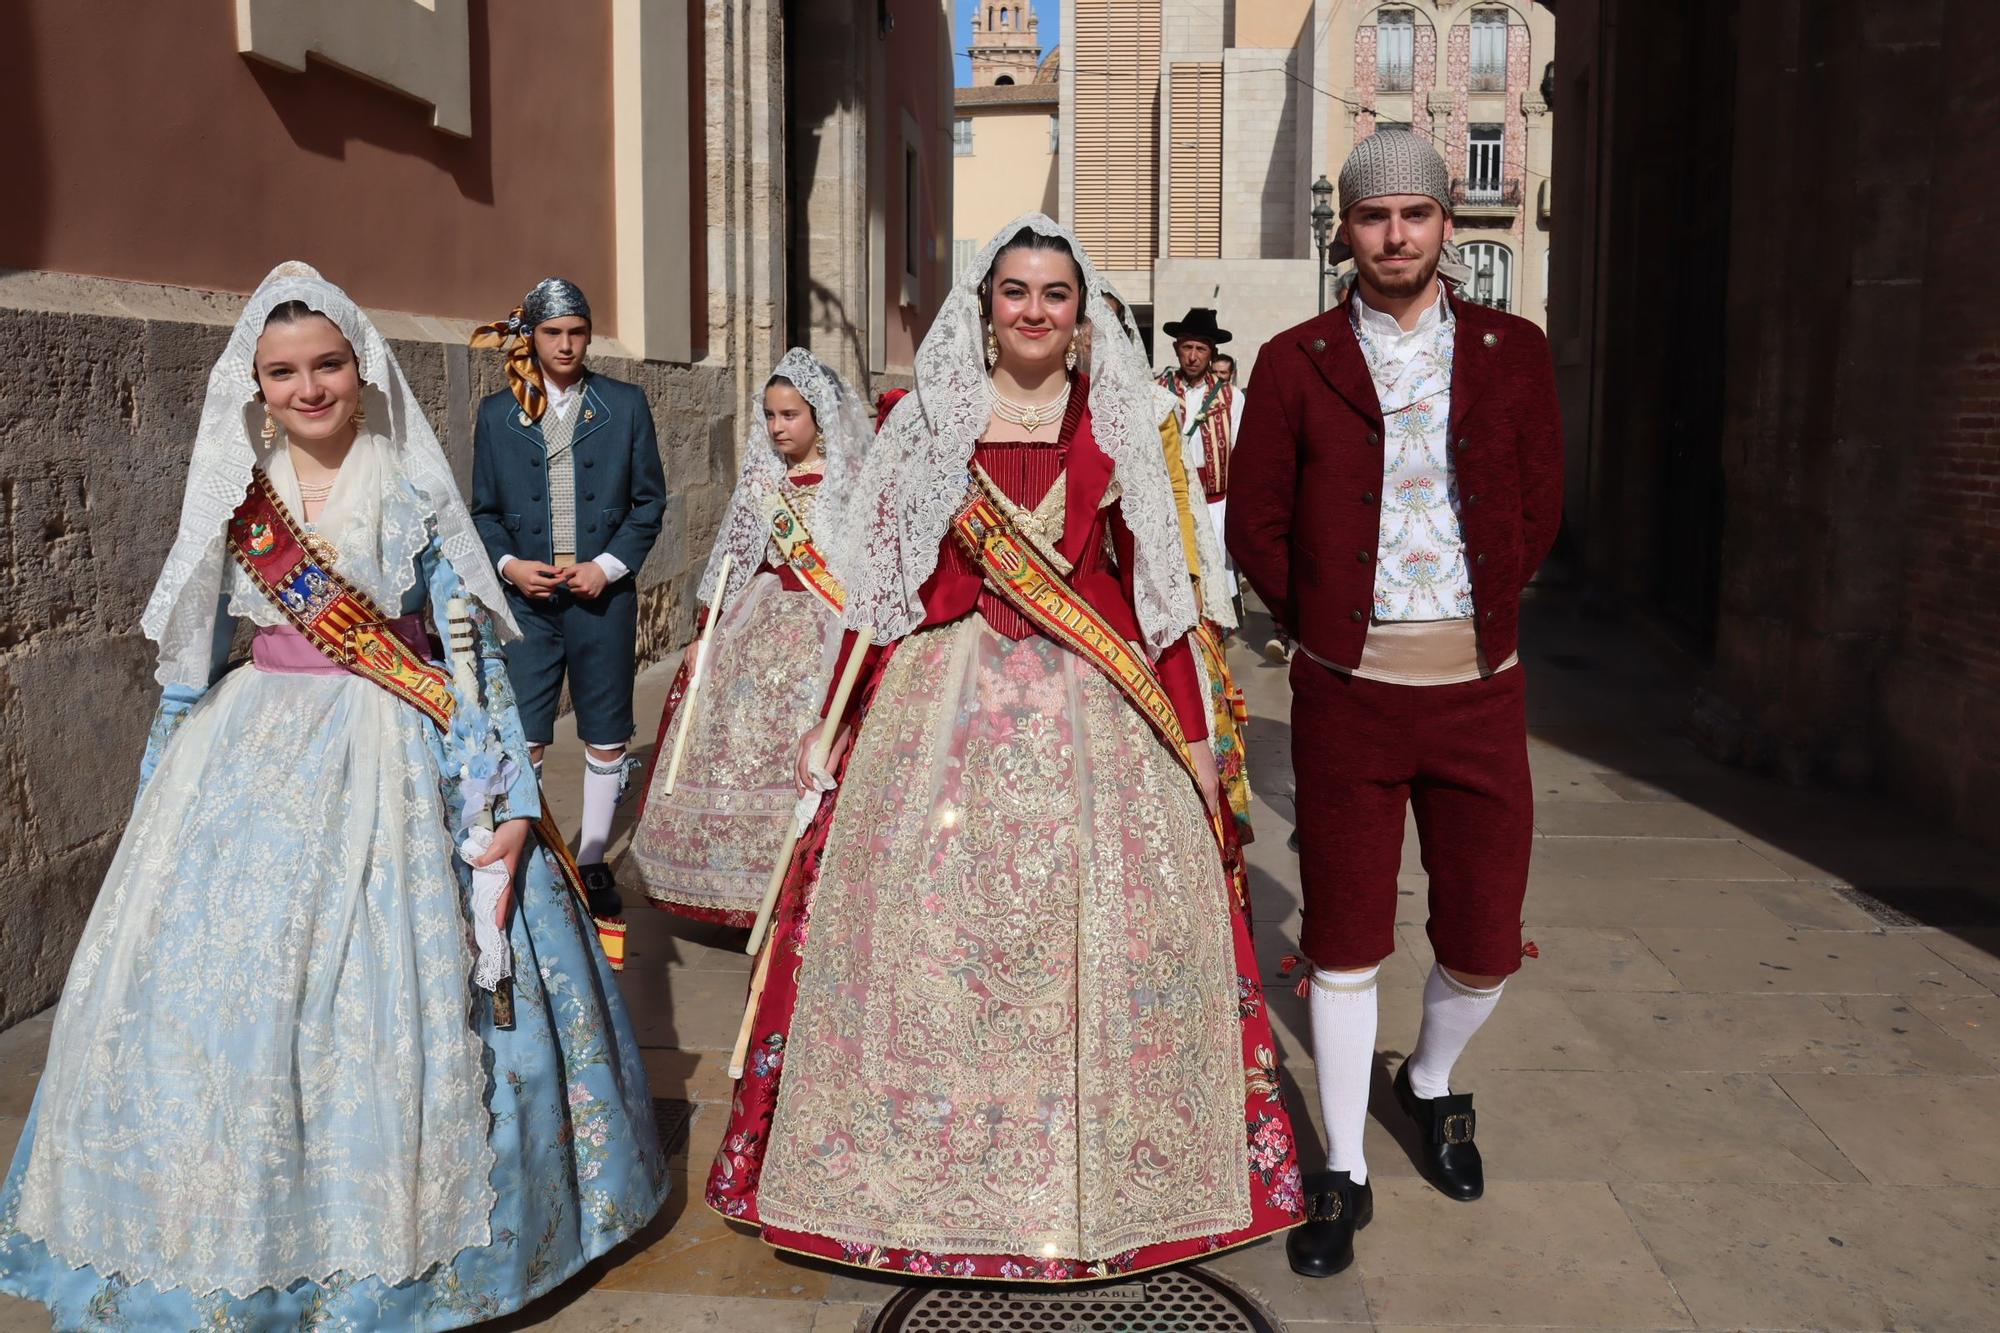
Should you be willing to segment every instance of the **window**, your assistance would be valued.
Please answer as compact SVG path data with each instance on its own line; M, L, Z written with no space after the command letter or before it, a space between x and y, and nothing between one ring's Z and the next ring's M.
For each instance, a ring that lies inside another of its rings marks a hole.
M1465 188L1465 202L1473 204L1496 204L1501 202L1502 182L1502 127L1497 124L1474 124L1469 127L1468 159Z
M1403 122L1378 120L1376 124L1376 131L1408 131L1412 128L1410 122Z
M1059 155L1061 142L1060 123L1060 117L1052 114L1050 121L1049 151L1052 156Z
M954 119L953 134L954 155L959 156L973 155L973 120L969 117L959 117Z
M953 283L957 283L972 264L978 252L979 242L973 239L953 239Z
M1412 87L1414 40L1414 11L1406 9L1381 11L1377 19L1377 88L1381 91L1409 91Z
M1505 91L1508 35L1507 12L1499 9L1473 10L1471 15L1469 87L1471 91Z
M1464 259L1472 271L1472 278L1462 295L1477 303L1503 310L1510 309L1511 287L1511 254L1503 245L1484 241L1465 244L1461 249Z
M1004 30L1012 28L1012 18L1010 10L1003 6L998 12L999 28Z

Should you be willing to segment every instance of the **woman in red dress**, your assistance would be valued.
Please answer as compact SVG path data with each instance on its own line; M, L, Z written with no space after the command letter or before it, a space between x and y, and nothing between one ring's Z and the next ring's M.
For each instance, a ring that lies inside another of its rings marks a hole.
M777 363L753 404L742 472L698 590L705 607L722 607L694 710L682 716L696 652L688 652L669 692L634 834L631 863L654 904L694 919L748 927L756 915L798 801L792 773L796 735L817 719L829 669L840 642L841 571L852 534L846 507L871 431L866 406L851 387L804 348L793 348ZM683 752L677 771L670 758L677 744Z
M1218 852L1216 774L1188 635L1197 620L1145 363L1120 331L1082 246L1050 219L1034 214L1005 228L948 298L917 356L917 390L896 407L865 462L854 511L869 518L848 573L847 626L875 637L834 755L840 787L803 839L779 904L769 982L753 1019L751 1055L708 1186L708 1202L782 1248L869 1267L990 1279L1076 1282L1175 1263L1285 1229L1300 1220L1300 1178L1246 920ZM1096 655L1020 601L956 532L983 498L1080 615L1102 628ZM1096 331L1093 377L1074 372L1080 323Z

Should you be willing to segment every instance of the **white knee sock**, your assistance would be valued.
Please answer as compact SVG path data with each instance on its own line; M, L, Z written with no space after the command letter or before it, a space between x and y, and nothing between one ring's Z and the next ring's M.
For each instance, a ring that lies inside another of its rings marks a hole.
M1329 1140L1328 1163L1331 1170L1349 1172L1354 1184L1366 1183L1368 1176L1363 1149L1378 1020L1376 980L1379 965L1360 972L1331 972L1317 969L1311 974L1311 1034L1321 1106Z
M1420 1098L1429 1099L1449 1095L1451 1070L1473 1036L1493 1012L1505 983L1483 990L1463 985L1434 964L1424 991L1422 1024L1416 1046L1408 1062L1412 1090Z
M602 861L620 791L623 763L623 753L616 759L604 761L586 751L582 822L575 856L580 866Z

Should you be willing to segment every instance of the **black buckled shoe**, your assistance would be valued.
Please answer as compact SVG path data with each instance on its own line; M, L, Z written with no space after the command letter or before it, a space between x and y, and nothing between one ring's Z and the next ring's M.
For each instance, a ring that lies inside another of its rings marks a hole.
M595 919L613 919L621 916L623 906L613 874L608 865L602 862L579 866L590 912Z
M1317 1278L1333 1276L1347 1269L1353 1263L1355 1234L1372 1220L1373 1209L1372 1188L1368 1183L1354 1184L1346 1171L1313 1172L1306 1177L1304 1196L1307 1221L1287 1232L1286 1251L1291 1268L1300 1275Z
M1414 1094L1406 1061L1396 1074L1393 1085L1397 1101L1414 1120L1420 1132L1419 1166L1427 1180L1449 1197L1459 1201L1475 1201L1483 1195L1483 1161L1475 1141L1476 1116L1472 1106L1472 1094L1462 1093L1427 1099Z

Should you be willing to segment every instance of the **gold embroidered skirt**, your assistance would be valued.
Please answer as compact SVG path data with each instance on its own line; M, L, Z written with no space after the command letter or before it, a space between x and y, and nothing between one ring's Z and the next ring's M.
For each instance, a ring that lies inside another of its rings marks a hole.
M1221 865L1195 789L1140 716L1084 661L1045 638L1006 639L976 616L915 635L895 651L859 735L831 824L796 979L797 994L755 1207L767 1229L832 1238L849 1257L880 1249L1101 1260L1168 1242L1240 1232L1251 1225L1253 1173L1246 1159L1247 1080L1233 914Z
M710 670L697 698L697 712L672 795L662 792L672 747L683 718L666 718L643 812L634 834L632 864L646 893L669 909L695 909L688 914L746 925L759 907L772 866L798 798L792 770L799 739L819 718L830 649L837 650L838 626L823 602L808 592L788 590L768 571L755 579L717 627Z

